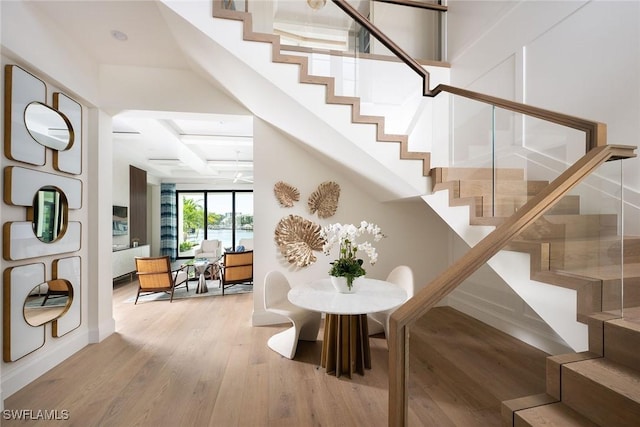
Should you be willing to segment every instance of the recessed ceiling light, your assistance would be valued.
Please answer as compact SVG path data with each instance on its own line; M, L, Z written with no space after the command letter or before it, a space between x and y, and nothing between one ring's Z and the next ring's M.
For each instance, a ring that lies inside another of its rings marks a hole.
M124 41L128 40L128 36L123 32L118 30L111 30L111 33L112 37L119 41Z

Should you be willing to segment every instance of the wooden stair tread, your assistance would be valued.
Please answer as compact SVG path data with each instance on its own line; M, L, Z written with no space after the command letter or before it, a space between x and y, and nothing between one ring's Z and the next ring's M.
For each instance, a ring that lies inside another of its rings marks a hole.
M547 211L545 217L553 215L576 215L580 214L580 196L576 195L566 195Z
M518 195L524 197L534 195L548 185L548 181L531 181L502 179L495 182L495 190L497 194L502 196L511 195ZM481 195L491 195L494 189L494 182L487 180L459 180L460 192L460 196L463 197Z
M637 427L640 419L640 373L636 370L610 360L606 358L595 359L566 364L562 366L562 402L594 422L603 426Z
M563 365L563 369L568 369L602 386L607 388L620 395L625 397L636 404L640 411L640 372L617 363L610 361L605 358L597 358L580 361Z
M624 313L624 318L623 320L627 322L636 324L640 324L640 307L636 306L632 307L626 307Z
M568 427L574 426L595 427L599 426L577 412L560 402L556 402L551 404L530 408L519 411L514 414L514 426L518 427L523 426Z
M587 239L593 237L597 237L600 239L614 239L617 235L617 220L618 218L616 214L549 214L543 216L522 232L519 238L530 240L559 241L570 239Z
M625 315L623 318L615 319L608 321L607 323L614 325L618 327L631 330L636 333L640 334L640 318L634 316L629 314L627 309L625 309Z
M601 280L615 280L621 278L621 269L620 265L594 265L588 267L564 269L559 271L565 272L578 275L586 276ZM626 279L640 278L640 263L625 263L622 276Z
M438 183L455 180L472 179L492 179L495 171L497 177L500 179L514 179L524 180L524 170L520 168L499 168L495 170L491 168L480 168L472 167L460 168L456 167L450 168L442 168L438 167L431 170L431 175Z

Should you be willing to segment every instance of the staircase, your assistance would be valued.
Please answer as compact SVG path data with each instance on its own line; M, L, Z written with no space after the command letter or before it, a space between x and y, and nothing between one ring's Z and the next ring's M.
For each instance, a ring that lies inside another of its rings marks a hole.
M253 31L251 14L214 8L214 18L205 2L179 2L163 0L164 7L160 10L168 25L188 56L199 68L224 85L225 91L241 102L256 116L338 164L354 171L354 176L362 180L358 185L366 186L383 201L417 197L424 193L428 185L428 174L430 167L430 154L410 150L407 136L385 131L385 117L361 113L360 99L354 97L337 95L335 89L335 80L331 77L310 75L309 70L309 59L305 56L282 53L278 37ZM210 56L201 55L202 50L210 52ZM359 158L356 166L350 160L354 158Z
M531 278L555 286L573 289L578 292L577 320L589 326L589 352L550 357L548 361L547 394L503 402L503 418L506 425L637 425L640 418L640 378L635 370L640 364L640 330L640 322L634 323L634 318L618 319L606 311L616 308L614 302L620 299L619 284L615 276L616 258L608 255L617 250L620 239L616 239L616 215L581 215L579 210L580 200L574 196L567 196L509 245L508 250L529 254L531 261ZM521 169L499 170L501 196L495 203L490 200L491 187L487 170L438 168L430 170L430 154L409 151L407 135L386 134L384 118L360 114L359 98L335 96L333 78L309 75L307 57L282 54L277 36L253 33L249 14L214 9L214 17L242 21L241 38L253 47L257 44L270 47L259 55L245 55L256 61L267 59L277 64L298 66L296 76L282 68L268 79L296 78L299 82L322 88L320 94L327 104L349 108L349 121L354 124L373 125L375 141L398 143L398 158L418 161L421 176L430 175L434 192L448 189L450 206L468 206L470 213L469 224L494 228L547 185L545 181L525 181ZM626 256L625 261L625 291L640 284L640 237L625 237ZM640 306L640 291L637 296L630 292L624 299L625 307ZM242 40L224 46L225 50L246 49ZM200 31L205 32L210 17L202 16L188 20L201 20ZM298 102L310 102L311 93L302 93ZM280 129L295 135L284 122ZM270 122L269 111L264 111L262 118ZM269 73L262 64L260 76L265 76ZM332 115L313 111L319 118ZM217 49L218 59L228 53ZM351 135L351 130L337 130L344 135ZM324 149L325 139L314 148ZM227 88L233 93L246 88ZM388 185L389 181L384 175L380 181ZM172 8L180 15L177 2ZM254 112L259 107L248 105ZM235 32L234 28L225 28L229 32ZM359 138L348 136L353 142ZM221 60L216 66L223 68ZM379 157L389 157L387 152ZM294 98L297 94L286 94Z
M640 321L640 237L624 236L625 319L618 318L621 295L620 272L620 238L617 234L618 217L614 214L580 215L578 196L567 196L509 244L508 250L531 253L531 276L539 281L577 290L578 320L589 325L589 351L549 357L547 364L547 393L503 402L503 425L527 426L637 426L640 421ZM471 225L497 225L516 210L547 183L539 181L524 181L524 171L516 169L497 170L497 197L494 203L492 193L493 170L487 169L475 169L435 168L432 172L434 191L448 189L451 206L469 206Z

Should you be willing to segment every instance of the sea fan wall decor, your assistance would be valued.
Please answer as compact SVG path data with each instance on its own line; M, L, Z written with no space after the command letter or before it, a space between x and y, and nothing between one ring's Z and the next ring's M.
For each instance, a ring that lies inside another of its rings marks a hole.
M319 218L327 218L333 216L337 210L340 193L340 187L336 182L328 181L320 184L316 190L311 194L308 200L308 206L311 213L317 213Z
M275 241L278 246L283 257L287 259L289 263L294 264L299 267L304 267L314 263L317 259L313 251L322 251L325 240L321 235L321 226L297 215L290 215L281 219L276 226L275 235Z
M278 181L274 186L274 192L276 197L278 201L282 207L292 207L295 202L299 201L300 195L298 189L282 181Z

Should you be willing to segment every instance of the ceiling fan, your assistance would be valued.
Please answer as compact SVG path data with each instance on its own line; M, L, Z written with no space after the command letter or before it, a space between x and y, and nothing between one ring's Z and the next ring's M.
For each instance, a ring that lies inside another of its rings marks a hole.
M247 183L253 183L253 176L245 176L241 170L240 172L239 163L239 151L236 151L236 168L233 179L232 183L238 183L236 182L241 181Z

